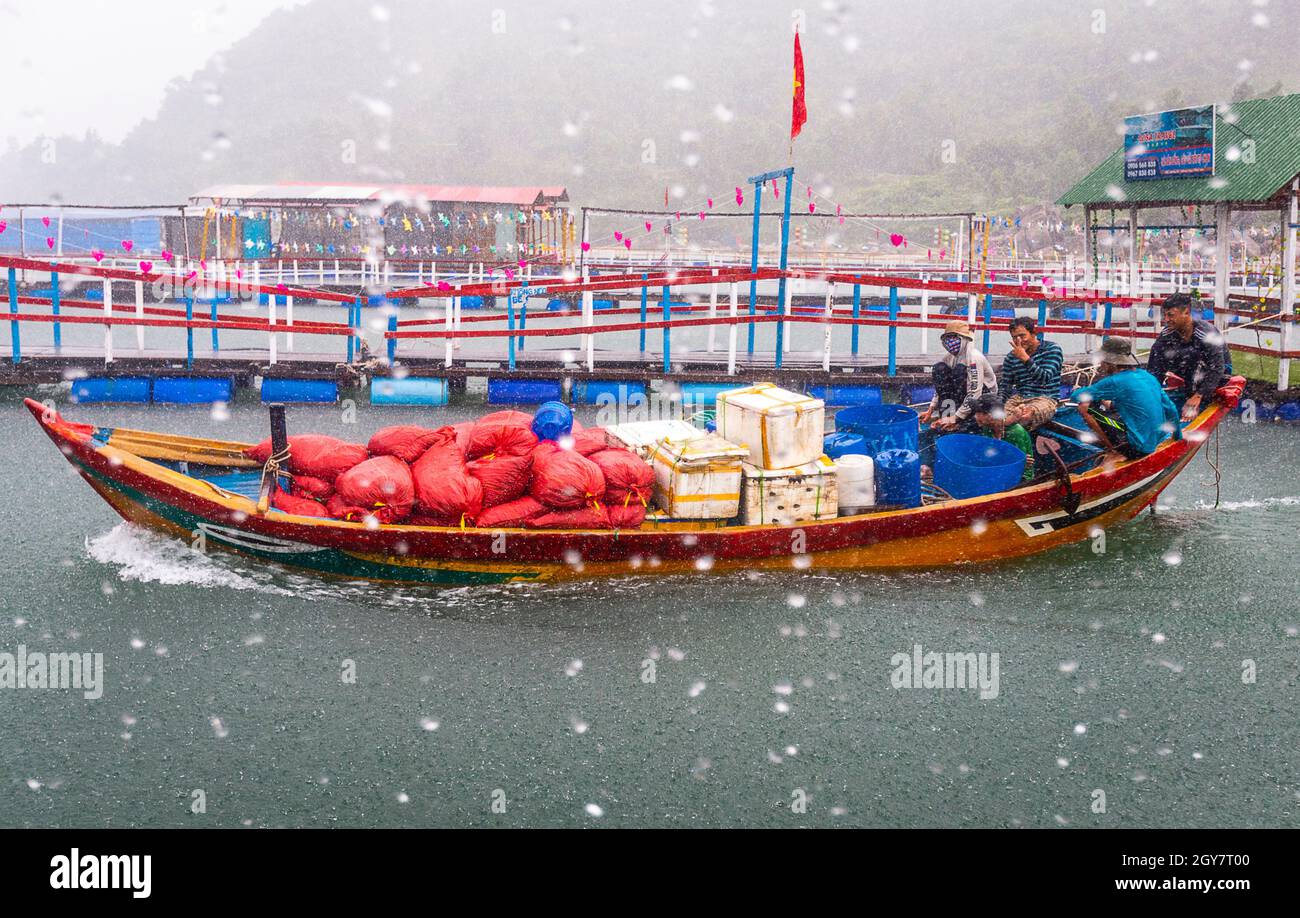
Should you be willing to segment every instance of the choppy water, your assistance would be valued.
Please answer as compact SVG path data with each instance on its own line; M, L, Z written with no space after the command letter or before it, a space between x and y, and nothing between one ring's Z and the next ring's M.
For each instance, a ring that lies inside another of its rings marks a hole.
M101 699L52 690L0 689L0 825L128 826L645 825L1098 826L1300 825L1300 650L1296 537L1300 516L1300 430L1228 422L1222 435L1223 501L1215 510L1211 468L1199 457L1167 493L1160 512L1108 534L1105 555L1085 544L1006 565L926 573L839 575L802 571L462 589L402 588L317 580L229 555L205 555L123 524L70 469L11 396L0 405L5 588L0 593L0 650L102 651L106 681ZM999 693L891 688L892 655L924 650L999 654ZM72 408L66 413L111 423L257 439L265 423L260 407L238 404L223 422L203 410ZM344 425L335 409L292 410L291 426L363 438L377 427L429 413L363 409L357 426ZM202 790L207 813L191 813L195 790ZM340 679L347 660L356 663L355 685ZM461 408L437 415L456 419L481 409ZM1094 812L1097 790L1105 791L1105 813Z

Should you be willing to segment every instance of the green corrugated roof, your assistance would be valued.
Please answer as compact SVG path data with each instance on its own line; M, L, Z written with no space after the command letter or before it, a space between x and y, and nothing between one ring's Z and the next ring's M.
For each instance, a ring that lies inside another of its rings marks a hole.
M1059 205L1096 204L1116 206L1123 203L1170 204L1230 202L1264 202L1274 197L1300 173L1300 93L1233 103L1228 118L1217 116L1215 127L1215 176L1208 178L1197 178L1124 181L1123 145L1057 201ZM1226 155L1230 148L1242 149L1248 138L1254 140L1254 162L1247 162L1248 155L1230 161ZM1122 195L1107 193L1112 186L1121 189Z

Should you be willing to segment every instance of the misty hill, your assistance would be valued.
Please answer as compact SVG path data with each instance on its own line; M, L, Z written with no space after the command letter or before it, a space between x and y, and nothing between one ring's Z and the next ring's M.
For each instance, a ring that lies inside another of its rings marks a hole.
M0 157L0 201L174 202L211 183L276 181L392 181L479 184L566 184L576 202L649 208L662 206L665 186L679 186L688 205L707 193L724 199L748 174L786 164L791 82L791 4L769 0L607 0L603 3L387 1L381 8L349 0L317 0L275 15L190 80L174 82L157 117L140 124L120 146L62 138L56 164L42 163L39 143ZM1292 4L1255 5L1249 0L1106 4L1103 15L1074 0L831 3L808 3L803 34L810 118L794 149L800 177L851 208L996 210L1052 199L1117 144L1116 128L1124 114L1300 89L1294 39L1300 32L1300 8Z

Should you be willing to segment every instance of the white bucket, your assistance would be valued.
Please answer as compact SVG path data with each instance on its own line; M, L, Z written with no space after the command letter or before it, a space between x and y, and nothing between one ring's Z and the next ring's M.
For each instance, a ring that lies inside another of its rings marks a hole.
M875 505L874 461L871 457L859 454L844 454L835 459L838 481L838 512L840 516L854 515Z

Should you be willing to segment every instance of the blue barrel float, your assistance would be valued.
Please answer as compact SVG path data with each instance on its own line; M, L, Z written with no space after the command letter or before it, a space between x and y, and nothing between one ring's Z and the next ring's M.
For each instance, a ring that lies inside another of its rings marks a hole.
M549 401L539 406L531 425L532 432L541 440L557 440L570 434L573 423L573 414L570 408L562 402L556 401Z
M919 456L914 450L896 448L884 450L875 456L875 476L878 504L896 507L913 508L921 506L921 465Z
M934 469L934 483L955 498L969 498L995 493L1013 488L1020 482L1025 466L1026 456L1020 449L1004 441L978 435L953 433L939 438L936 443L936 459Z
M905 449L915 453L918 449L919 420L917 412L906 405L894 404L856 406L842 410L835 417L837 432L846 431L862 435L865 441L865 454L873 456L888 449Z

